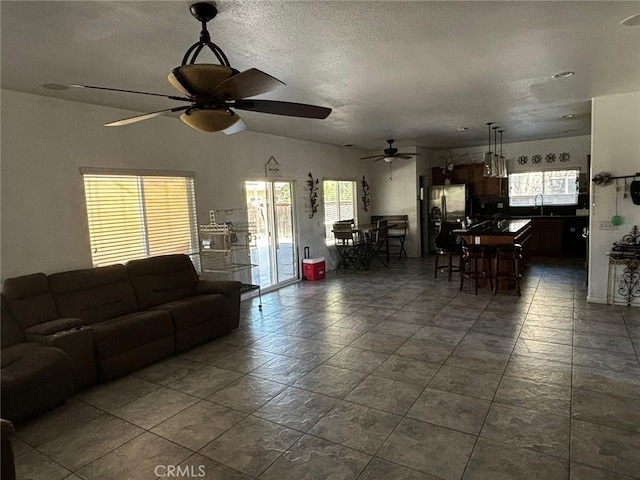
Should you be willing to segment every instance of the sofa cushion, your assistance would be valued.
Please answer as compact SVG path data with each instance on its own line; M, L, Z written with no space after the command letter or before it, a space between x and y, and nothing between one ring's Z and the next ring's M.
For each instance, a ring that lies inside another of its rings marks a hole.
M78 328L83 326L83 321L78 318L61 318L56 320L44 323L31 327L24 332L28 335L35 335L46 336Z
M122 264L110 266L56 273L49 276L49 284L60 315L64 317L79 317L88 324L102 321L136 312L138 308L135 293L130 282L126 268Z
M153 308L153 310L165 310L171 313L174 323L175 331L178 332L190 328L195 325L209 321L216 318L230 315L231 311L231 302L229 298L221 294L209 294L207 295L199 295L163 304Z
M1 391L2 416L16 423L61 404L73 394L72 366L70 358L60 349L33 343L22 343L2 349L1 367L2 371L0 393Z
M202 294L219 293L235 300L241 290L242 283L238 281L228 280L229 281L221 280L212 281L208 280L201 280L194 286L194 294Z
M37 273L29 275L6 279L4 282L2 292L6 300L9 310L21 327L25 329L37 324L47 322L58 318L58 314L53 297L50 292L46 274L41 273Z
M161 310L139 312L92 324L94 332L94 339L98 356L102 360L165 337L172 337L174 332L173 323L169 312Z
M147 309L162 304L182 299L193 294L194 287L198 281L198 277L194 267L188 256L184 255L167 255L129 261L126 265L132 283L141 309Z
M5 299L3 294L0 300L1 305L0 326L1 347L3 348L26 341L24 332L8 309Z

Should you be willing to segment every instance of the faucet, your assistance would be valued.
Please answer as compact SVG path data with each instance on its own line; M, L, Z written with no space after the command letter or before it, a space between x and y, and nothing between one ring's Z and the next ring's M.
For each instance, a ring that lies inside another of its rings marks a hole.
M534 202L534 209L537 208L537 201L539 195L541 199L540 208L540 215L543 216L544 214L544 196L542 193L538 193L535 195Z

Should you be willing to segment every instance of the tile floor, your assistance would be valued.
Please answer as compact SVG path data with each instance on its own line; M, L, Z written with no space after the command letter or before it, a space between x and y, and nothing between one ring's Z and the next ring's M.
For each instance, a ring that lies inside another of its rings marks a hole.
M484 288L477 297L443 278L433 279L433 259L409 259L372 272L339 272L317 282L301 282L264 296L261 313L254 298L243 302L241 327L229 335L170 358L117 380L82 391L64 406L18 428L14 444L19 479L137 480L174 478L299 480L309 479L618 480L640 477L640 309L585 304L584 271L571 263L537 263L527 268L521 298L503 291L494 297Z

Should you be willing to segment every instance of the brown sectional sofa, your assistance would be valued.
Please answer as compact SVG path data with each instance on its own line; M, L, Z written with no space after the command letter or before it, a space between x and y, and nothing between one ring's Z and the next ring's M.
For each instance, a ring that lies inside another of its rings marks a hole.
M190 259L185 255L167 255L131 261L126 264L56 273L47 276L41 273L5 280L2 295L4 309L2 317L2 417L17 422L54 406L43 402L37 408L21 411L18 392L38 401L38 384L44 390L50 384L57 384L59 378L68 376L76 389L101 380L111 379L150 364L162 358L225 334L239 325L241 282L200 280ZM51 352L63 359L64 368L35 383L32 390L26 389L25 379L37 377L31 370L24 375L20 369L32 362L44 368L52 366ZM5 324L15 319L15 324L6 331L12 335L7 347L17 351L22 348L31 349L7 368L19 371L17 388L5 390L5 383L11 385L13 370L5 370ZM58 405L71 394L67 391L50 396Z
M1 330L1 383L0 387L1 403L1 417L16 422L20 422L63 403L73 392L72 363L70 358L60 349L28 341L24 333L8 310L6 303L2 297Z

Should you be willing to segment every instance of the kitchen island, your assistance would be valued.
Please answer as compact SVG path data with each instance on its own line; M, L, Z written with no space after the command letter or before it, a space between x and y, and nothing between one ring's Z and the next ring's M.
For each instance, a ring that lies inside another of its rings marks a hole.
M464 271L461 277L461 290L463 285L464 276L475 276L476 295L478 286L486 285L486 279L489 279L495 295L499 287L506 283L520 294L520 280L523 266L527 263L527 245L532 235L532 219L505 219L503 220L490 220L475 224L465 229L456 229L451 232L469 245L487 247L479 254L470 252L468 257L464 250L461 267ZM523 248L513 249L499 248L518 244Z
M508 245L519 244L524 247L531 237L532 219L506 219L501 221L490 220L475 224L465 229L455 229L452 233L462 239L469 245L480 245L485 246Z

